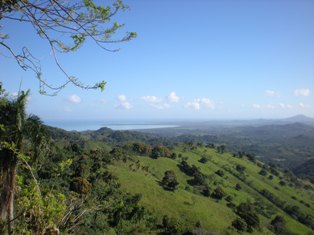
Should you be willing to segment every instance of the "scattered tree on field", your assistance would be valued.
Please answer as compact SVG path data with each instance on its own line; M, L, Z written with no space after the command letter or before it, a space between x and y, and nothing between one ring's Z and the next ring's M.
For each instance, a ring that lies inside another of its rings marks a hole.
M161 182L161 186L165 189L170 191L174 191L179 183L177 182L176 177L173 171L171 170L169 170L164 173L164 176Z

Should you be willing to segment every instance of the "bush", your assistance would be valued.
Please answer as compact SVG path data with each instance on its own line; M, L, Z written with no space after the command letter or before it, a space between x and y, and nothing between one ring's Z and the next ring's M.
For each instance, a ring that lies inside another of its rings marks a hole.
M196 172L195 174L194 172L193 179L188 180L188 183L193 186L196 185L205 185L205 177L206 179L205 175L204 175L201 173L200 172Z
M226 201L231 202L233 199L234 198L230 195L228 195L225 199Z
M164 176L160 184L161 184L161 185L165 190L174 191L179 183L177 182L176 177L173 171L171 170L169 170L164 173Z
M259 172L260 175L265 176L267 175L267 171L263 169Z
M253 204L246 202L247 203L242 203L237 207L236 212L246 223L248 227L248 228L253 227L258 227L259 223L260 223L259 218L256 212Z
M162 220L162 226L161 224L162 230L162 234L167 235L178 235L183 233L184 231L183 225L178 221L172 218L167 217L169 216L164 216Z
M224 175L224 171L222 170L217 170L215 173L220 176L223 177Z
M238 230L236 231L243 232L247 231L247 225L245 221L240 218L235 219L232 223L232 226Z
M278 215L271 221L271 231L272 229L275 233L276 234L283 234L283 233L285 230L285 221L283 217Z
M70 190L80 194L87 194L90 190L91 186L88 180L84 178L80 177L76 177L71 183L70 186Z
M205 187L204 185L202 192L201 192L203 196L209 197L210 195L210 189L207 184Z
M164 146L157 146L153 148L151 154L151 158L156 159L160 157L165 157L170 158L177 157L175 156L174 156L172 151L168 148Z
M205 157L203 155L199 161L200 163L204 163L208 162L208 159Z
M281 186L285 186L287 184L285 182L281 180L279 183Z
M184 160L183 161L182 160L178 166L182 172L183 172L187 175L189 176L193 176L196 172L200 172L199 171L196 166L192 165L194 166L187 165L189 164Z
M237 164L239 165L236 165L236 170L240 173L244 173L245 169L245 167L241 165Z
M212 192L211 197L219 200L221 200L225 195L225 193L221 187L218 187Z
M236 190L239 191L242 189L241 185L237 183L235 187Z

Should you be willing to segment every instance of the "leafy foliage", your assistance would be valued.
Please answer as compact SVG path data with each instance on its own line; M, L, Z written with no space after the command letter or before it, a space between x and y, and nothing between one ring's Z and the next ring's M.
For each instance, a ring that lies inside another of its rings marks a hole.
M246 223L249 229L253 227L256 228L259 226L260 222L259 218L255 210L254 205L248 202L244 203L240 203L238 207L237 205L236 212Z
M9 37L5 34L0 34L0 46L8 52L16 61L19 66L24 70L29 70L33 71L40 84L40 93L55 95L67 85L70 83L84 89L99 89L104 90L106 82L102 80L94 85L86 85L82 83L75 77L67 73L58 60L58 53L67 53L76 51L89 39L96 43L97 46L107 51L116 51L119 49L110 49L109 44L129 41L137 36L135 32L128 32L124 35L120 36L117 32L125 25L114 21L114 17L118 12L126 10L128 7L120 0L112 1L112 4L104 5L98 5L96 1L88 0L75 2L50 0L42 2L36 1L19 1L11 0L0 2L0 19L5 19L31 25L36 31L38 36L46 41L51 50L56 65L66 78L65 82L59 86L47 82L42 77L40 63L25 46L20 53L15 53L14 49L7 43ZM48 88L51 93L46 93Z
M165 189L170 191L174 191L179 183L178 183L176 179L175 174L173 171L169 170L164 173L164 176L161 182L161 186Z

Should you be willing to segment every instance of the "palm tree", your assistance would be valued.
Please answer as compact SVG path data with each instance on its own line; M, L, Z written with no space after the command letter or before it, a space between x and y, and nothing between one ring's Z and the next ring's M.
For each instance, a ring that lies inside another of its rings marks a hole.
M23 139L22 130L25 120L25 107L29 93L29 90L20 92L16 101L10 101L8 100L1 102L0 122L5 129L1 134L0 142L3 146L0 150L0 178L2 187L0 193L1 193L0 200L0 232L4 234L6 225L7 225L9 235L14 233L14 198L16 187L16 175L18 159L18 155L22 148L22 143Z
M49 135L47 127L45 126L38 116L34 115L30 115L26 120L26 121L23 128L23 135L29 140L31 145L31 149L33 150L32 161L35 165L37 163L39 159L43 154L44 151L49 149L47 143L48 143Z

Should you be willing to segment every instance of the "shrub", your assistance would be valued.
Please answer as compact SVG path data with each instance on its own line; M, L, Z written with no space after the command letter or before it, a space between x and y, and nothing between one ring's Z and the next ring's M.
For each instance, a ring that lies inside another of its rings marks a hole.
M205 187L204 185L202 192L201 192L203 196L209 197L210 195L210 189L207 184Z
M285 186L287 184L285 182L281 180L279 183L281 186Z
M71 183L70 186L70 190L76 192L80 194L87 194L90 190L91 186L88 180L84 178L80 177L76 177Z
M193 179L188 180L188 183L193 186L196 185L205 185L205 177L206 179L205 175L204 175L200 172L195 172L193 176Z
M162 230L162 234L167 235L178 235L183 233L184 231L183 225L178 221L172 218L167 217L169 216L164 216L162 220L162 226L161 224Z
M271 228L275 233L276 234L283 234L283 233L285 230L285 221L283 217L278 215L271 221Z
M241 185L237 183L235 187L236 190L238 191L242 189Z
M259 224L260 223L259 218L256 212L253 204L247 202L245 203L239 203L241 204L237 207L236 212L246 223L248 225L248 229L250 227L257 227Z
M247 231L247 225L245 221L240 218L235 219L232 223L232 226L238 230L236 231L243 232Z
M205 157L203 155L199 161L200 163L204 163L208 162L208 159Z
M265 176L267 175L267 171L263 169L259 172L260 175Z
M223 177L224 175L224 171L222 170L217 170L215 173L220 176Z
M239 165L236 165L236 170L240 173L244 173L245 169L245 167L241 165L237 164Z
M162 157L173 158L174 156L172 155L173 153L170 149L164 146L157 146L153 148L151 154L151 158L156 159L160 157Z
M161 182L161 185L165 190L174 191L179 183L177 182L174 172L171 170L169 170L164 173L164 176Z
M219 200L221 200L225 195L225 193L221 187L218 187L212 192L211 197Z
M228 195L225 199L226 201L231 202L233 199L234 198L230 195Z

